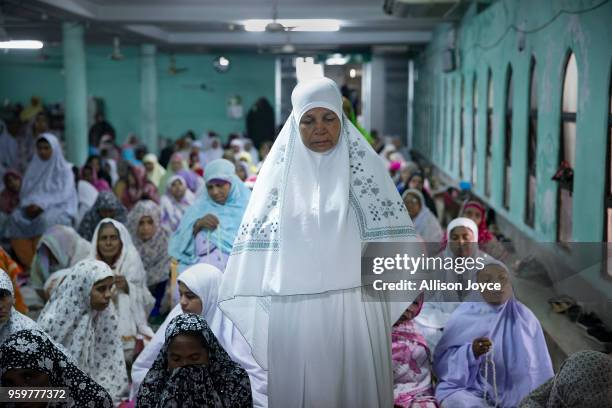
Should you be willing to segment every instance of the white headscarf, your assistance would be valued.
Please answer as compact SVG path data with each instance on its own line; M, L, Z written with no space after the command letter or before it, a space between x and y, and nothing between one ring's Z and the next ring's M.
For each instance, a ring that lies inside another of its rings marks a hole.
M4 323L0 323L0 345L12 334L22 330L28 330L39 329L38 325L33 321L19 312L13 307L11 309L9 319ZM0 290L5 290L9 291L14 300L14 289L13 284L8 274L4 270L0 268Z
M220 292L220 308L230 317L247 339L258 362L265 365L267 361L267 336L270 296L319 294L329 291L361 287L360 265L361 245L363 241L415 241L415 232L402 200L387 171L376 154L359 132L342 113L342 99L336 84L329 78L299 83L292 95L293 112L285 124L263 165L233 247ZM316 153L307 148L302 141L299 130L300 119L309 110L317 107L328 108L340 118L342 126L337 145L326 153Z
M124 276L128 282L130 294L118 293L115 300L119 319L119 330L122 337L130 337L140 334L152 337L154 333L148 325L147 319L155 301L148 289L146 284L147 280L146 272L139 254L133 243L128 230L123 224L113 219L105 218L97 226L91 242L91 259L99 259L97 246L98 236L101 225L111 223L119 232L119 236L122 243L121 253L112 268L114 274Z
M254 407L267 407L267 375L254 360L251 354L250 349L244 338L229 319L225 317L217 305L218 292L222 277L221 271L212 265L204 264L197 264L189 268L178 277L178 281L183 283L195 294L199 297L202 303L202 315L221 345L234 361L239 363L249 374L251 384ZM153 338L137 358L132 367L132 395L136 395L140 385L155 360L165 341L165 331L168 324L173 318L182 313L181 305L176 305L159 328Z
M60 144L57 138L53 135L49 133L44 133L37 140L45 139L51 146L52 150L52 156L46 161L41 160L37 153L34 155L25 173L20 194L20 204L22 208L34 204L45 210L51 207L61 205L70 216L75 218L77 214L78 201L72 169L71 165L64 158Z
M473 243L474 242L478 242L478 228L474 221L468 218L464 217L459 217L452 220L448 225L447 229L447 233L449 236L453 229L460 227L464 227L468 228L472 231L474 239Z
M205 157L205 163L202 163L202 165L208 164L210 162L214 160L219 159L223 157L224 152L221 141L218 136L212 136L206 135L203 141L203 145ZM215 140L217 143L217 147L213 149L213 143Z
M112 271L105 263L94 260L84 260L75 265L56 289L41 313L38 322L42 329L54 340L63 345L76 361L79 368L89 375L109 392L114 401L118 401L126 393L128 380L115 308L112 302L102 311L94 311L90 305L90 294L95 283L113 275Z
M441 243L443 236L443 232L438 220L428 207L426 206L423 194L418 189L408 189L403 193L402 197L404 200L409 193L419 198L421 208L418 214L413 220L416 231L426 243Z

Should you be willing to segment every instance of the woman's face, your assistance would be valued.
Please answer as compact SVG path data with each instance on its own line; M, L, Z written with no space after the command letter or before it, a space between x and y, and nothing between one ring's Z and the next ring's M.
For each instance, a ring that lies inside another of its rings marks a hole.
M13 368L4 373L2 377L2 385L5 387L50 387L50 379L47 373L27 368Z
M470 219L475 222L476 225L480 225L480 224L482 220L482 216L481 211L474 207L467 207L463 212L463 217L465 217Z
M408 188L412 189L416 189L422 191L423 189L423 178L419 176L416 176L412 177L409 183Z
M91 168L89 167L84 167L83 172L83 179L88 182L92 183L93 181L93 172Z
M140 218L138 226L138 235L141 240L145 242L151 239L155 234L157 229L153 219L151 216L144 216Z
M43 114L39 114L36 118L34 125L34 130L36 134L40 134L48 130L48 124L47 117Z
M404 203L409 214L412 220L413 219L414 220L419 213L421 209L421 205L420 200L415 194L407 193L405 199L404 198Z
M176 173L177 172L184 168L183 167L182 160L179 159L175 159L171 161L171 167L172 171Z
M203 305L201 299L187 287L184 283L179 281L178 283L179 291L179 303L184 314L185 313L192 313L200 315L203 313Z
M36 146L37 150L37 154L42 161L46 161L50 159L52 156L53 152L52 148L50 144L47 140L43 139L41 139L37 141Z
M150 162L145 162L144 164L145 170L146 168L147 173L150 173L154 171L155 167L154 163Z
M472 256L475 252L475 238L473 233L471 229L463 226L459 226L450 231L449 237L449 245L452 252L458 257L468 257Z
M128 186L131 187L137 187L137 180L134 174L130 171L128 174Z
M481 293L486 302L492 305L500 305L505 303L512 296L513 292L511 283L508 274L500 265L490 264L485 266L482 270L478 272L477 279L478 283L498 283L502 286L500 290L486 290Z
M231 184L226 182L210 181L212 182L207 183L207 191L212 200L218 204L222 205L225 204L231 188Z
M180 201L184 196L186 192L186 186L179 180L175 180L170 186L170 192L173 197L178 201Z
M337 115L331 110L324 108L313 108L305 113L300 119L299 128L302 141L306 147L315 152L322 153L328 151L334 147L338 142L340 135L341 122Z
M0 290L0 324L6 323L10 318L11 312L14 302L14 298L8 290Z
M109 305L111 300L112 294L112 288L114 284L114 277L111 276L96 282L93 286L90 295L90 305L92 309L98 311L102 311L106 309Z
M101 227L98 236L97 245L99 254L103 261L107 263L111 262L119 255L122 248L122 243L120 239L119 231L111 224L108 224Z
M241 181L245 181L247 177L247 173L242 165L238 164L236 164L236 174L239 178Z
M21 180L20 178L15 176L16 175L9 174L6 178L6 187L11 191L15 192L19 192L21 187Z
M204 347L203 340L197 335L179 334L172 339L168 347L168 356L167 365L169 370L173 370L177 368L192 365L208 365L208 350Z
M96 173L99 172L101 167L99 158L95 157L92 157L89 161L89 165Z

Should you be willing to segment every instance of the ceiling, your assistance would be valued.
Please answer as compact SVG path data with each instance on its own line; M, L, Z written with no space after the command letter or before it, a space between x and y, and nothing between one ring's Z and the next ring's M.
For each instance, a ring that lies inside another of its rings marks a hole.
M277 15L279 19L296 18L304 19L313 18L337 19L341 21L341 31L324 33L318 32L245 32L242 23L248 19L272 19L275 0L29 0L0 0L0 7L4 16L4 26L10 37L15 39L28 37L52 43L61 41L61 23L65 21L81 21L86 27L86 42L96 44L111 44L113 37L118 36L123 44L155 43L163 50L174 51L203 51L220 49L255 50L262 52L273 52L286 44L292 44L297 51L365 49L380 46L395 46L402 51L420 49L431 37L431 32L436 25L447 20L447 16L400 18L385 14L383 7L384 0L277 0ZM426 3L440 0L397 0ZM451 3L463 0L445 0Z

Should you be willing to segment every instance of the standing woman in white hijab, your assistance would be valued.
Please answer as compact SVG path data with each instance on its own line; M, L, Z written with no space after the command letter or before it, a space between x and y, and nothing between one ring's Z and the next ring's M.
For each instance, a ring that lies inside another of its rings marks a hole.
M393 407L393 379L391 361L391 327L411 302L385 302L383 293L371 301L363 301L361 274L361 250L363 241L416 242L414 228L399 194L381 161L359 132L343 114L341 95L334 81L325 78L298 84L292 95L293 112L284 126L263 166L236 238L220 291L220 307L246 338L258 363L268 371L268 397L271 408L324 407Z
M45 233L48 227L59 224L71 226L76 219L78 206L78 199L71 165L64 158L60 144L57 138L49 133L44 133L36 140L36 147L37 151L28 167L23 180L20 195L20 207L13 212L3 236L11 239L11 244L22 264L29 267L36 250L36 242L38 237Z
M154 305L155 300L147 288L147 275L138 251L134 245L127 229L124 225L117 221L106 217L97 226L92 241L90 258L100 260L107 264L111 269L115 277L115 290L113 298L119 321L119 332L122 339L126 360L131 360L137 336L153 337L154 333L148 324L147 319Z
M222 347L234 361L240 364L248 373L252 390L252 395L254 407L267 407L267 373L256 363L244 338L229 319L225 317L217 305L219 287L222 277L222 272L214 266L206 264L196 264L185 271L178 278L180 301L169 314L152 339L134 362L132 369L132 387L131 391L132 399L136 396L141 383L154 362L165 341L165 332L168 325L176 316L182 313L193 313L202 315Z

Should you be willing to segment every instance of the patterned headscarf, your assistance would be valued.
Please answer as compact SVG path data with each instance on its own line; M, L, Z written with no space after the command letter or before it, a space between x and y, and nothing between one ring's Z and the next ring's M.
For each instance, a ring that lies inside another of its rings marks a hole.
M168 232L161 227L161 209L155 202L148 200L138 202L128 215L128 220L127 227L132 237L133 243L140 255L145 269L147 273L147 285L151 286L164 281L168 279L171 259L168 253ZM156 230L154 235L149 241L142 241L139 236L138 231L139 221L146 216L152 217Z
M95 202L92 208L88 210L78 228L78 233L86 240L91 241L96 227L103 218L99 213L100 210L111 210L115 213L112 218L122 223L126 223L127 219L127 210L113 192L101 192Z
M479 203L475 201L468 201L464 206L461 213L463 217L467 208L474 208L480 212L481 216L481 220L478 226L478 241L480 245L484 244L488 242L494 238L493 234L489 231L486 219L486 211L484 207Z
M252 407L252 399L249 378L245 370L232 360L227 353L221 346L202 316L191 314L183 314L176 317L171 321L166 330L166 341L152 367L147 374L139 390L137 398L137 406L144 408L174 406L180 407L184 406L231 407ZM167 367L168 348L174 337L183 334L188 334L200 336L209 355L209 363L205 366L193 366L177 368L171 372Z
M68 400L58 406L74 408L87 407L113 407L113 402L107 391L81 370L61 351L50 341L44 333L36 330L23 330L11 335L0 347L0 379L8 371L12 369L29 369L44 373L49 376L51 387L68 387Z
M113 275L111 269L103 262L89 259L77 263L52 294L49 301L41 312L38 322L41 327L54 340L63 345L77 362L79 367L107 390L114 400L118 401L127 390L128 381L121 340L118 330L118 322L113 301L102 311L96 311L91 308L90 293L95 283Z
M578 352L570 356L563 364L557 375L553 378L551 391L546 408L566 407L597 408L609 407L612 401L612 357L597 351L588 350Z
M0 323L0 345L12 334L18 331L28 329L38 329L37 324L29 318L20 313L13 307L11 309L9 320L4 323ZM15 293L12 281L8 274L2 269L0 269L0 290L8 290L14 299Z

